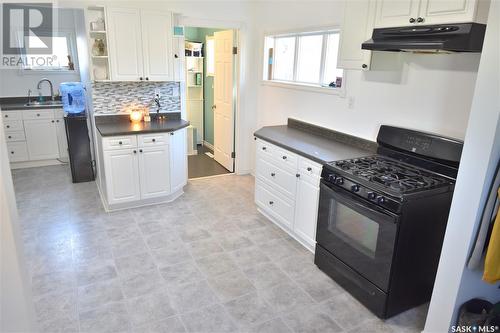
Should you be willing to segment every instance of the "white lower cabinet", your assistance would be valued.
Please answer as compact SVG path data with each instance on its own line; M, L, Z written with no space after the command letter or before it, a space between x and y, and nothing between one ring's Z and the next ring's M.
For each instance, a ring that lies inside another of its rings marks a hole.
M141 198L151 198L168 195L170 192L170 184L169 145L162 145L164 146L141 148L139 150L139 172L141 192Z
M124 149L112 151L108 151L104 153L104 161L106 177L107 198L109 204L114 204L132 201L139 200L141 196L139 178L139 172L137 150L136 148L132 149Z
M59 157L59 152L58 139L56 131L55 119L41 119L37 120L24 120L24 126L29 157L30 160L36 160L55 159Z
M99 159L104 164L104 168L98 168L105 171L99 177L101 195L105 195L106 209L111 210L137 206L170 200L169 198L182 194L182 189L187 183L187 157L185 133L185 128L174 132L136 135L101 137L98 143Z
M260 210L274 222L303 244L308 250L315 251L317 214L319 199L319 184L322 165L259 139L257 143L255 201Z

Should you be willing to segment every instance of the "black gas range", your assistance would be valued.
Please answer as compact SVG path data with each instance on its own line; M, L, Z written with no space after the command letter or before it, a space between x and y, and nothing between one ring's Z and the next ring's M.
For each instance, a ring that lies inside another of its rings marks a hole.
M324 165L321 179L315 259L316 264L379 317L386 318L430 300L445 230L463 143L456 140L432 134L384 125L380 128L377 140L379 147L376 155L364 156L357 158L332 162Z

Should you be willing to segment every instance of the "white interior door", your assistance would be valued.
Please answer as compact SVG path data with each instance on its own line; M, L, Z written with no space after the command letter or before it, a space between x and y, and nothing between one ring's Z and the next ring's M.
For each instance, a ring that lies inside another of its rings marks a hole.
M214 156L215 160L231 172L235 170L232 155L234 143L234 126L233 103L233 30L227 30L214 33L215 39L215 65L214 88L214 100L215 104L214 113Z

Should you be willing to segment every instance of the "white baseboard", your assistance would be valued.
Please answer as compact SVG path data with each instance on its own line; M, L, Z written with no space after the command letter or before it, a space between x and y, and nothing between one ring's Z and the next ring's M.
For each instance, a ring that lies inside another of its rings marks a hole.
M214 150L214 146L208 142L207 141L203 141L203 146L204 146L212 150L212 151Z
M15 162L11 162L10 165L11 169L19 169L26 168L39 167L57 165L62 165L67 163L62 163L58 160L38 160L40 161L35 161Z

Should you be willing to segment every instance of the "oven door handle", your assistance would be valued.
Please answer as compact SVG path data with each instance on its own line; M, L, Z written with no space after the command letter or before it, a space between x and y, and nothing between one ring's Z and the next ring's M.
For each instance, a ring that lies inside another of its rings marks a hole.
M332 196L335 200L352 209L362 214L370 217L377 221L383 222L387 222L396 223L399 221L399 216L376 205L372 203L362 199L345 191L345 190L328 185L324 180L321 180L321 189L327 191L329 196Z

